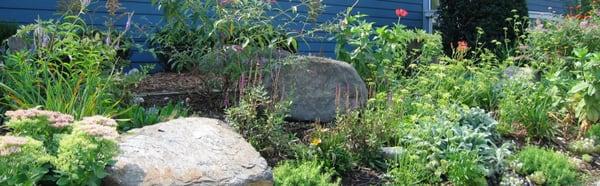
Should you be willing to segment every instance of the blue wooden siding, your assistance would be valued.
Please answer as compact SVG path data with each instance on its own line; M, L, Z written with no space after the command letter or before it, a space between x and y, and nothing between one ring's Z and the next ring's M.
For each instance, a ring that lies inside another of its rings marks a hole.
M402 8L409 11L409 15L400 22L411 28L423 28L424 13L423 0L360 0L354 10L355 13L368 14L367 20L372 21L378 26L395 24L397 20L395 13L395 8ZM56 18L57 0L0 0L0 21L24 24L32 23L37 18L45 19ZM144 43L146 34L152 32L151 26L160 25L162 16L160 11L150 4L150 0L120 0L124 12L134 12L133 21L134 25L131 32L135 40L140 43ZM300 53L333 57L335 42L323 39L308 39L299 41ZM353 0L322 0L326 7L315 24L319 24L334 20L337 14L344 11L355 2ZM532 11L564 13L568 4L566 0L528 0L529 8ZM108 15L103 6L107 0L97 0L92 2L91 11L86 14L85 17L89 24L101 27L105 22ZM137 66L141 64L155 63L156 59L150 54L146 52L135 52L132 57L133 65ZM282 9L286 9L300 4L300 0L279 0L275 6ZM115 26L122 27L125 25L126 18L121 18L116 22ZM307 11L305 7L299 7L298 12L305 15ZM300 26L290 28L299 30Z
M369 15L368 20L375 22L377 26L385 25L389 25L397 22L397 18L394 12L396 8L402 8L406 9L410 12L408 17L402 19L402 23L412 28L422 28L423 11L422 0L361 0L354 10L357 13L361 13ZM57 0L0 0L0 21L24 24L32 23L36 18L46 19L57 18ZM149 0L121 0L122 7L124 12L134 12L133 22L138 26L133 27L132 34L136 41L141 43L145 41L145 33L153 31L147 27L150 25L159 25L162 17L161 12L151 5ZM320 55L333 57L334 42L322 39L308 39L299 41L300 52L306 54ZM318 24L333 20L339 12L344 11L355 2L350 0L324 0L325 7L324 11L316 23ZM103 7L106 0L93 1L90 11L84 16L90 25L101 26L105 23L105 19L108 15L106 11ZM132 58L135 66L142 64L153 63L157 61L151 54L142 52L135 52ZM275 6L284 9L300 4L300 0L279 0ZM125 23L126 18L122 18L116 22L116 26L123 27ZM298 12L306 14L306 9L303 7L299 7Z
M572 0L528 0L528 7L529 11L548 12L552 13L561 14L567 13L567 8L571 1Z

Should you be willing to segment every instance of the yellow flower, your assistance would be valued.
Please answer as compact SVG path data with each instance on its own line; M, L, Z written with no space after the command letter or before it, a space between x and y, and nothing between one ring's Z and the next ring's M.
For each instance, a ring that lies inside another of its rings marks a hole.
M320 144L322 142L320 138L313 138L312 137L311 142L310 144L314 146L316 146Z

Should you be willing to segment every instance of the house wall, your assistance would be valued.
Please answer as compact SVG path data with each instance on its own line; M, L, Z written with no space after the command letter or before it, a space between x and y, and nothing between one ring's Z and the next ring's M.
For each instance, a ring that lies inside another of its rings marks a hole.
M394 12L396 8L403 8L409 11L409 15L401 20L401 23L406 25L410 28L423 28L424 18L424 12L427 8L422 0L360 0L353 12L367 14L367 20L375 22L377 26L393 24L397 22L397 18ZM58 4L56 0L0 0L0 21L24 24L32 23L37 18L45 19L58 18L56 12ZM134 12L133 22L135 25L131 32L132 35L138 43L144 43L147 33L151 33L155 30L151 26L159 25L162 17L161 12L151 5L150 0L120 0L125 12ZM329 41L325 39L309 39L305 40L299 40L300 53L333 57L335 45L334 41ZM347 7L351 6L354 2L353 0L322 0L325 5L324 11L316 23L318 24L333 20L339 12L345 11ZM530 10L563 13L567 4L565 0L529 0L529 6ZM97 0L92 2L91 11L84 16L88 23L95 26L102 27L104 24L108 15L103 7L107 0ZM141 64L156 63L156 59L148 52L135 52L132 58L133 66L137 66ZM300 0L278 0L276 5L283 9L287 9L295 5L300 4ZM116 21L115 25L122 28L125 24L126 18L122 17ZM298 13L306 13L306 8L300 7ZM291 29L300 30L300 26ZM551 11L547 7L552 7Z
M570 0L528 0L528 7L529 11L546 12L561 14L567 13L567 8L570 2L573 2Z
M392 24L397 22L397 18L394 12L396 8L402 8L407 9L410 13L408 17L402 19L402 23L412 28L420 28L422 25L422 2L413 0L361 0L357 5L353 12L361 13L369 15L368 20L373 21L379 26ZM28 24L39 18L44 19L59 18L56 13L58 5L57 0L0 0L0 21L5 22L12 22L22 24ZM161 12L151 5L150 0L120 0L125 12L134 12L133 23L137 26L134 26L131 33L135 40L139 43L144 43L147 34L154 32L152 25L160 25L161 17ZM305 40L299 40L300 53L333 57L334 41L328 41L325 39L309 39ZM354 1L348 0L324 0L325 7L324 11L316 23L318 24L327 22L335 18L338 13L346 10L346 8L352 5ZM103 7L107 0L100 0L98 1L93 1L89 12L84 16L88 23L95 26L102 27L109 15ZM137 66L142 64L155 63L156 59L148 52L135 52L132 58L133 66ZM300 4L300 0L279 0L276 6L282 9L288 9L293 6ZM121 17L116 23L116 26L121 27L125 26L126 18ZM300 7L298 13L306 13L306 8ZM299 27L291 29L299 29Z

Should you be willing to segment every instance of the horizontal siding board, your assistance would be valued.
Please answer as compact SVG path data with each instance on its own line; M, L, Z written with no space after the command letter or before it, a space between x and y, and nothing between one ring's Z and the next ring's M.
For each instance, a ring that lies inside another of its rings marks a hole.
M569 0L528 0L528 9L531 11L548 12L552 12L561 14L566 13L567 7L571 1Z
M361 0L353 10L353 13L367 14L366 20L375 22L374 26L379 26L395 24L398 20L394 12L396 8L403 8L409 11L409 15L401 20L401 23L411 28L421 28L422 24L423 14L422 1L418 0ZM38 18L45 19L56 19L61 16L56 13L57 5L57 1L42 0L0 0L0 21L28 24L33 22ZM147 0L121 0L122 9L118 12L134 12L134 16L132 20L133 25L130 33L136 42L143 44L147 35L161 25L162 19L162 13ZM289 31L301 33L303 30L310 29L315 25L331 22L337 22L338 14L354 4L354 1L346 0L324 0L325 7L323 12L315 23L306 25L300 24L290 24ZM320 33L320 39L298 40L299 48L301 53L308 54L334 57L335 41L329 41L326 34ZM104 6L107 0L101 0L93 2L84 18L90 25L100 28L104 27L106 20L109 16ZM132 56L132 68L141 64L147 64L156 63L156 59L151 53L142 51L135 51ZM281 0L274 4L274 8L286 10L301 3L300 0ZM113 22L117 28L123 28L127 19L123 16ZM298 13L306 16L308 9L303 6L298 6ZM281 24L285 21L281 21L276 24Z

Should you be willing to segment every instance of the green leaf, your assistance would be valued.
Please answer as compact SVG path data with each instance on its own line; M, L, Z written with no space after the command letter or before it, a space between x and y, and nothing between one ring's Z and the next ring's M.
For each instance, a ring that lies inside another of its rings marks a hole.
M572 88L569 92L571 94L577 93L589 87L589 84L586 82L581 82L579 83L573 87Z

